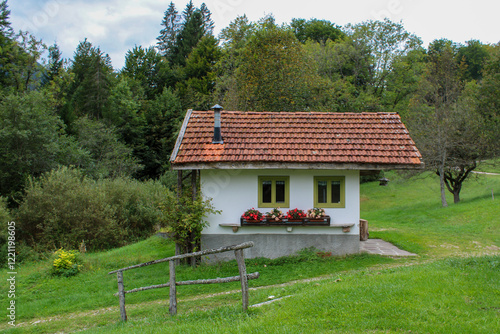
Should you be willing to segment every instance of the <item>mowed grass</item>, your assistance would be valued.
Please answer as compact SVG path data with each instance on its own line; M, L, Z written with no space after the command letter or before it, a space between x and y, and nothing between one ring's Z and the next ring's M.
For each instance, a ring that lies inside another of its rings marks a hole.
M445 209L441 204L438 176L428 174L412 178L408 180L395 173L389 173L388 177L391 181L388 186L379 186L376 182L363 185L361 199L361 216L369 221L370 238L380 238L393 243L409 251L417 253L422 256L446 256L464 254L487 254L498 251L500 246L500 175L478 175L464 184L461 196L461 202L454 204L451 196L447 193L447 198L449 206Z
M274 303L242 312L238 282L223 285L183 286L178 288L178 317L168 316L168 288L127 295L128 323L119 322L118 299L113 295L116 291L116 276L106 274L110 270L173 255L173 243L157 237L113 251L85 255L86 270L74 278L53 278L48 273L50 261L24 264L18 267L16 309L18 328L13 329L4 322L0 323L0 331L27 333L48 333L76 331L130 333L382 333L494 333L500 330L500 230L500 177L481 175L464 186L462 202L442 208L440 204L439 185L435 177L405 179L394 173L388 173L391 182L386 188L374 183L362 184L362 218L369 220L370 238L382 238L420 255L416 258L395 259L373 255L321 258L313 252L304 252L297 256L273 260L261 259L247 260L247 272L259 271L262 277L251 282L250 303L254 304L282 297L288 297ZM124 272L126 289L168 282L168 264L163 264ZM238 273L235 262L212 266L180 267L177 280L232 276ZM0 306L5 310L8 300L6 294L0 296ZM0 288L6 292L6 282L2 280Z

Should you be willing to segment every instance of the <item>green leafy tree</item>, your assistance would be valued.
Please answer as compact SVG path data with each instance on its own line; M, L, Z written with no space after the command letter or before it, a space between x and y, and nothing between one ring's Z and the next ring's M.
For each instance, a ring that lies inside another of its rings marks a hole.
M329 40L334 42L344 38L345 34L340 27L334 24L329 21L325 20L312 19L307 21L304 19L292 19L291 26L297 38L301 43L305 43L306 41L311 40L317 42L321 44L325 44Z
M377 97L381 97L385 91L387 76L391 73L394 60L398 57L408 54L409 52L420 48L422 41L416 36L407 32L402 23L396 23L386 19L383 21L369 21L354 25L347 25L349 35L355 44L360 44L368 47L371 57L374 70L374 76L370 84L373 90L372 94Z
M132 149L120 141L120 137L114 128L106 126L102 121L90 119L87 117L83 117L75 121L76 135L78 142L84 149L90 153L91 159L88 163L82 166L86 173L95 179L102 178L113 178L118 177L131 176L142 168L133 156Z
M176 86L183 102L184 109L200 109L205 110L210 108L213 102L212 95L214 91L216 79L216 71L215 67L221 56L221 52L216 38L212 36L204 36L190 54L187 60L184 70L184 80Z
M169 169L168 163L184 114L182 110L180 99L171 89L165 88L161 95L159 95L153 100L146 103L144 107L144 116L146 120L145 139L145 149L139 153L140 160L144 166L143 170L137 173L137 176L142 179L157 179Z
M308 65L303 47L289 28L282 28L275 26L273 18L266 18L261 22L260 26L250 38L241 53L239 65L235 72L238 95L238 109L245 110L260 110L289 111L306 110L309 105L308 99L311 85L315 82L315 77Z
M215 85L214 99L221 102L227 109L234 110L238 109L239 103L237 84L235 73L242 61L241 53L253 33L255 28L255 24L250 22L247 17L244 15L237 18L229 24L229 26L223 29L220 35L220 39L222 44L222 50L221 58L216 65L217 78Z
M462 62L467 66L464 70L464 80L468 81L473 80L479 81L482 77L483 68L486 63L488 56L489 58L488 46L483 44L478 40L471 40L467 41L465 46L459 46L457 54L457 61Z
M470 176L472 171L476 169L480 161L494 157L492 147L496 146L487 132L486 120L477 109L477 101L474 97L476 88L475 83L465 86L461 78L462 71L456 60L456 54L451 43L443 45L438 41L439 48L432 48L429 54L427 67L421 87L415 99L409 125L415 140L422 154L427 167L435 172L440 177L441 197L442 205L447 206L445 195L446 190L452 192L455 204L460 201L460 194L463 184Z
M139 83L145 95L145 99L150 100L162 93L164 87L173 85L173 79L167 61L152 47L145 49L140 46L128 51L125 57L125 65L121 73L131 79L133 79Z
M0 161L0 196L15 196L22 188L27 178L31 176L35 177L60 165L72 165L79 166L87 163L90 158L87 152L81 149L72 137L67 136L64 132L64 124L56 114L49 96L40 92L33 91L22 95L15 94L5 95L0 103Z

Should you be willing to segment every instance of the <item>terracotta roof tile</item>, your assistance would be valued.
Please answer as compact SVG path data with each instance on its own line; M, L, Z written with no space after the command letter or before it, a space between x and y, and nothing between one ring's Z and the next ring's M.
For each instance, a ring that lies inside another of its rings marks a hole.
M173 155L173 165L225 162L322 163L390 164L403 165L421 165L421 156L399 116L395 113L332 113L310 112L251 112L223 111L221 115L221 130L224 144L213 144L213 111L192 111L177 150Z

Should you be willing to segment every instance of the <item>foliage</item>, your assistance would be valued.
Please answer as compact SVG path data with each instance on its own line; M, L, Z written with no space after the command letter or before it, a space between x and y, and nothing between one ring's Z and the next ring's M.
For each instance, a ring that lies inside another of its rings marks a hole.
M81 170L64 168L49 172L37 179L31 179L26 188L26 193L16 215L19 238L38 251L62 248L77 249L83 240L88 250L107 249L124 245L130 242L147 237L156 231L161 220L162 213L158 208L159 202L166 202L172 196L170 192L158 184L153 182L142 183L128 179L118 178L114 180L103 180L95 181L86 177Z
M22 95L12 94L4 96L0 103L0 161L0 195L16 197L28 176L37 176L61 165L81 165L89 161L89 155L79 147L75 140L64 133L64 126L52 107L50 97L42 92L33 91Z
M310 218L316 219L317 218L321 218L326 215L324 209L320 208L312 208L307 211L307 217Z
M0 255L1 259L3 259L0 263L0 268L7 264L8 252L8 223L12 221L10 212L7 206L7 202L6 198L0 197Z
M305 212L302 210L295 208L296 209L291 209L287 212L286 217L289 219L301 219L306 217L307 216Z
M160 203L160 209L163 213L164 218L163 222L167 227L172 236L173 240L180 246L183 252L190 253L200 250L201 233L203 229L209 223L205 220L207 215L220 213L220 211L215 209L211 203L211 199L204 199L199 194L193 201L192 194L185 194L176 202L171 200Z
M341 29L341 27L334 24L329 21L325 20L311 19L307 21L304 19L293 19L290 25L294 32L297 38L300 42L304 43L309 40L317 42L323 45L328 41L334 42L345 37L345 33Z
M261 221L263 218L263 214L258 210L254 208L250 208L252 209L248 209L242 214L242 218L243 218L246 220L256 220Z
M98 47L95 47L86 39L78 45L74 55L74 58L70 68L71 72L75 74L75 79L71 87L69 87L69 98L70 104L67 106L76 117L87 116L94 119L100 119L109 107L109 97L111 88L113 83L114 75L110 57L106 54Z
M268 110L279 111L302 111L307 109L309 103L308 98L316 78L310 69L302 46L290 29L277 27L272 21L264 21L259 28L252 35L241 53L239 66L235 72L236 80L236 87L238 91L238 109L260 111Z
M80 252L73 250L66 251L63 247L54 252L55 259L53 261L51 271L52 275L56 276L60 276L69 277L74 276L82 270L83 266L78 256Z
M120 141L115 129L108 127L103 123L97 120L93 120L83 116L74 123L78 141L81 146L90 153L92 159L89 164L82 166L88 175L94 178L105 178L110 177L131 176L141 168L137 161L132 155L132 149Z
M144 98L148 100L154 99L159 93L160 95L166 85L172 85L172 74L165 58L152 47L145 49L140 46L136 46L125 55L125 65L121 72L121 74L137 82L144 92ZM142 93L136 93L139 98Z
M373 63L374 71L374 75L370 83L374 96L378 97L382 96L385 90L387 77L391 71L395 58L406 55L413 50L418 50L422 43L421 39L414 35L407 32L402 23L396 23L386 19L383 21L369 21L354 25L347 25L348 33L356 45L361 44L368 48Z
M467 179L480 161L491 158L494 154L495 145L486 131L487 127L485 120L478 111L475 100L472 96L476 85L470 84L464 92L465 85L460 78L460 68L455 59L455 53L450 43L438 41L430 54L428 63L423 82L417 95L419 99L414 101L412 114L409 120L409 125L417 145L422 153L427 168L433 170L440 176L442 206L448 206L444 196L445 188L454 194L454 203L459 202L463 182Z

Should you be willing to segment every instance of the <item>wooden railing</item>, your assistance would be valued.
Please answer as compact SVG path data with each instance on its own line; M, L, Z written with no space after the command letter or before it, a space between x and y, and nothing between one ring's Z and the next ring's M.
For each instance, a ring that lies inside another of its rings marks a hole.
M224 283L237 281L241 281L242 297L242 307L245 312L248 308L248 280L259 278L259 272L248 274L246 272L246 267L243 253L243 249L253 247L254 243L250 241L237 245L227 246L215 249L206 250L192 253L178 255L131 266L109 272L108 274L117 274L118 290L117 295L119 299L121 320L126 321L127 319L125 304L125 294L159 288L170 287L170 300L169 311L172 316L177 314L177 307L176 286L183 285ZM227 278L206 279L190 281L184 281L176 282L176 260L187 258L196 257L225 252L234 250L239 272L239 276L225 277ZM138 288L126 291L124 288L123 275L124 271L156 264L160 263L169 261L169 283L161 284Z

